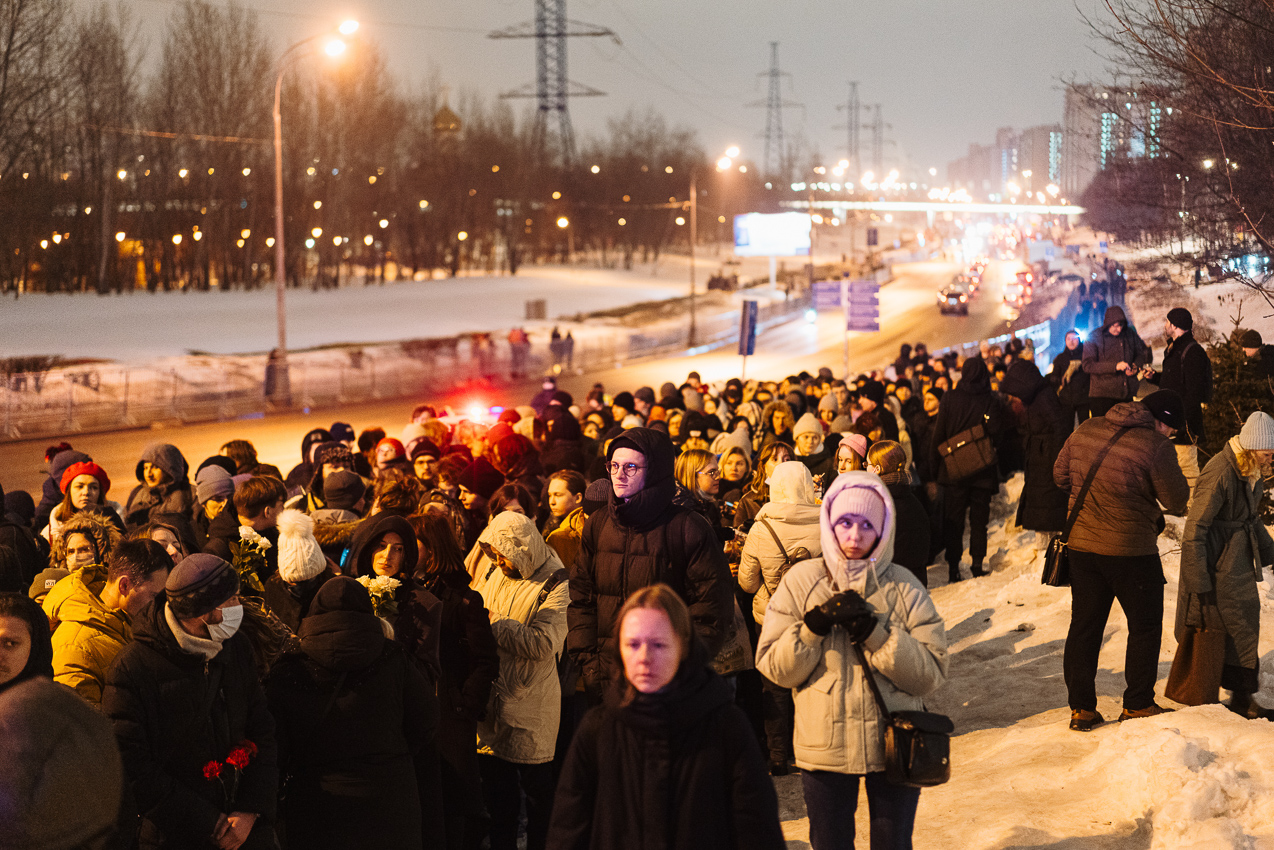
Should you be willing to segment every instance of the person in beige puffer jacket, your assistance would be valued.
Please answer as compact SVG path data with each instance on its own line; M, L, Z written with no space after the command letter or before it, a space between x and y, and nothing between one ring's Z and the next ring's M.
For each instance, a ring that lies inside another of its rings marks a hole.
M820 511L822 557L801 562L790 569L770 601L758 649L757 668L779 686L792 688L795 705L794 747L810 821L810 843L814 848L853 847L859 780L864 777L871 813L872 846L909 847L920 790L886 782L884 732L887 722L875 700L854 647L859 645L871 666L888 711L923 710L922 697L935 691L947 679L948 661L944 623L926 589L912 572L892 562L897 514L887 487L875 473L852 471L841 474L830 487Z
M567 629L568 583L562 562L540 535L533 521L521 514L507 511L494 516L476 543L483 556L475 560L474 586L489 610L500 659L500 672L495 682L486 718L478 723L478 746L484 793L491 818L491 850L515 850L520 791L527 796L527 850L544 850L553 791L552 766L560 717L560 687L556 661L563 650Z

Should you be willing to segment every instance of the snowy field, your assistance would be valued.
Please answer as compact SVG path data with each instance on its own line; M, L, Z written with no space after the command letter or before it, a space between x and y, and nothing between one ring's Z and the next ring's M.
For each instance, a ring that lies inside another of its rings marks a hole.
M343 343L370 344L418 338L446 337L469 331L504 331L525 321L525 301L545 299L548 319L688 295L688 264L685 257L671 257L627 271L527 265L518 276L467 277L348 286L335 290L288 289L288 347L294 350ZM88 357L140 363L197 351L219 354L262 353L274 347L277 333L274 287L259 290L110 295L32 294L0 301L0 357L57 354L67 358ZM697 264L699 294L721 258L708 258ZM748 264L744 276L762 275L759 260Z
M1039 584L1043 556L1035 549L1035 534L1012 525L1023 478L1018 474L993 503L987 577L945 586L945 566L930 569L931 594L946 623L951 651L950 681L928 702L930 709L950 715L957 726L952 744L953 778L947 785L922 791L915 833L915 847L942 850L1007 850L1011 848L1064 848L1068 850L1274 850L1274 723L1241 719L1219 706L1184 708L1162 716L1119 723L1127 627L1116 604L1108 626L1097 678L1100 712L1109 722L1087 734L1070 731L1061 659L1071 609L1069 591ZM1177 646L1172 635L1183 520L1171 518L1159 544L1165 573L1165 630L1161 645L1158 702L1173 707L1161 694ZM1261 703L1274 707L1274 585L1267 570L1261 588ZM799 776L777 778L790 848L808 847ZM859 806L859 847L867 847L866 802Z

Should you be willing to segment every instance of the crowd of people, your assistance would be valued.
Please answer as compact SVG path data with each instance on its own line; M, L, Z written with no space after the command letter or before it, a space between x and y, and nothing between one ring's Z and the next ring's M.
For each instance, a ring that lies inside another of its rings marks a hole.
M840 380L825 368L775 381L685 382L613 392L598 384L578 401L547 377L539 394L488 422L459 418L420 404L394 433L337 422L303 435L297 464L285 475L237 437L194 467L176 445L154 444L141 453L127 497L115 502L109 472L65 442L49 447L42 493L5 492L0 555L0 767L22 754L50 765L44 781L28 765L0 780L0 847L374 847L514 850L524 830L527 849L648 846L783 847L772 777L800 771L814 849L852 848L860 778L871 808L872 847L909 848L920 790L886 782L881 694L890 711L917 709L947 678L945 625L927 590L932 564L945 563L949 583L986 576L991 499L1013 473L1025 475L1015 523L1045 542L1068 528L1073 609L1063 665L1074 730L1101 724L1094 681L1106 620L1116 599L1130 620L1123 719L1152 716L1163 613L1158 539L1166 514L1187 513L1177 627L1220 622L1228 632L1224 682L1234 711L1254 718L1259 610L1255 584L1274 551L1258 511L1274 448L1274 419L1258 411L1201 471L1197 452L1212 375L1186 309L1171 310L1164 324L1169 345L1160 369L1118 305L1084 343L1073 333L1044 375L1029 339L989 345L967 359L904 344L896 361L880 371Z

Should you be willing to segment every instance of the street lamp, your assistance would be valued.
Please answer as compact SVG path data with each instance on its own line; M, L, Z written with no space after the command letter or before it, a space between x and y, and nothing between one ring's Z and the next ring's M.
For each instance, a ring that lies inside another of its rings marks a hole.
M324 51L330 56L338 56L345 51L345 42L328 32L301 40L288 47L281 56L274 91L273 112L275 175L275 235L274 239L275 257L277 334L276 354L272 359L275 381L274 394L290 403L290 383L287 360L286 321L286 280L284 235L281 104L281 86L286 72L298 51L321 38L328 38ZM350 37L358 30L358 21L346 20L336 28L341 36Z

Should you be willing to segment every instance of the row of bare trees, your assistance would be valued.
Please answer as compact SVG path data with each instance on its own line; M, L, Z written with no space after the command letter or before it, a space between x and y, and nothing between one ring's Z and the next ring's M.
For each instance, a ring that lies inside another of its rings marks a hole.
M1159 97L1164 107L1156 155L1117 159L1098 175L1082 199L1092 224L1126 239L1192 238L1207 248L1201 262L1249 252L1255 246L1274 254L1274 58L1274 0L1107 0L1107 19L1093 24L1108 47L1113 70L1146 93Z
M114 291L259 286L274 277L273 93L279 58L250 10L187 0L173 9L153 74L145 74L130 7L102 5L77 18L68 0L0 0L0 291ZM401 273L475 267L513 272L521 262L563 255L568 245L608 263L649 256L688 237L680 224L692 170L699 174L701 230L727 236L730 213L765 205L756 173L717 175L691 132L670 129L658 114L629 114L613 120L602 137L585 141L573 168L559 167L552 152L534 148L534 112L516 114L508 104L465 93L449 105L437 80L408 95L374 44L361 39L339 66L302 54L285 74L282 97L286 271L292 284L334 285L353 272L383 277L387 265Z

